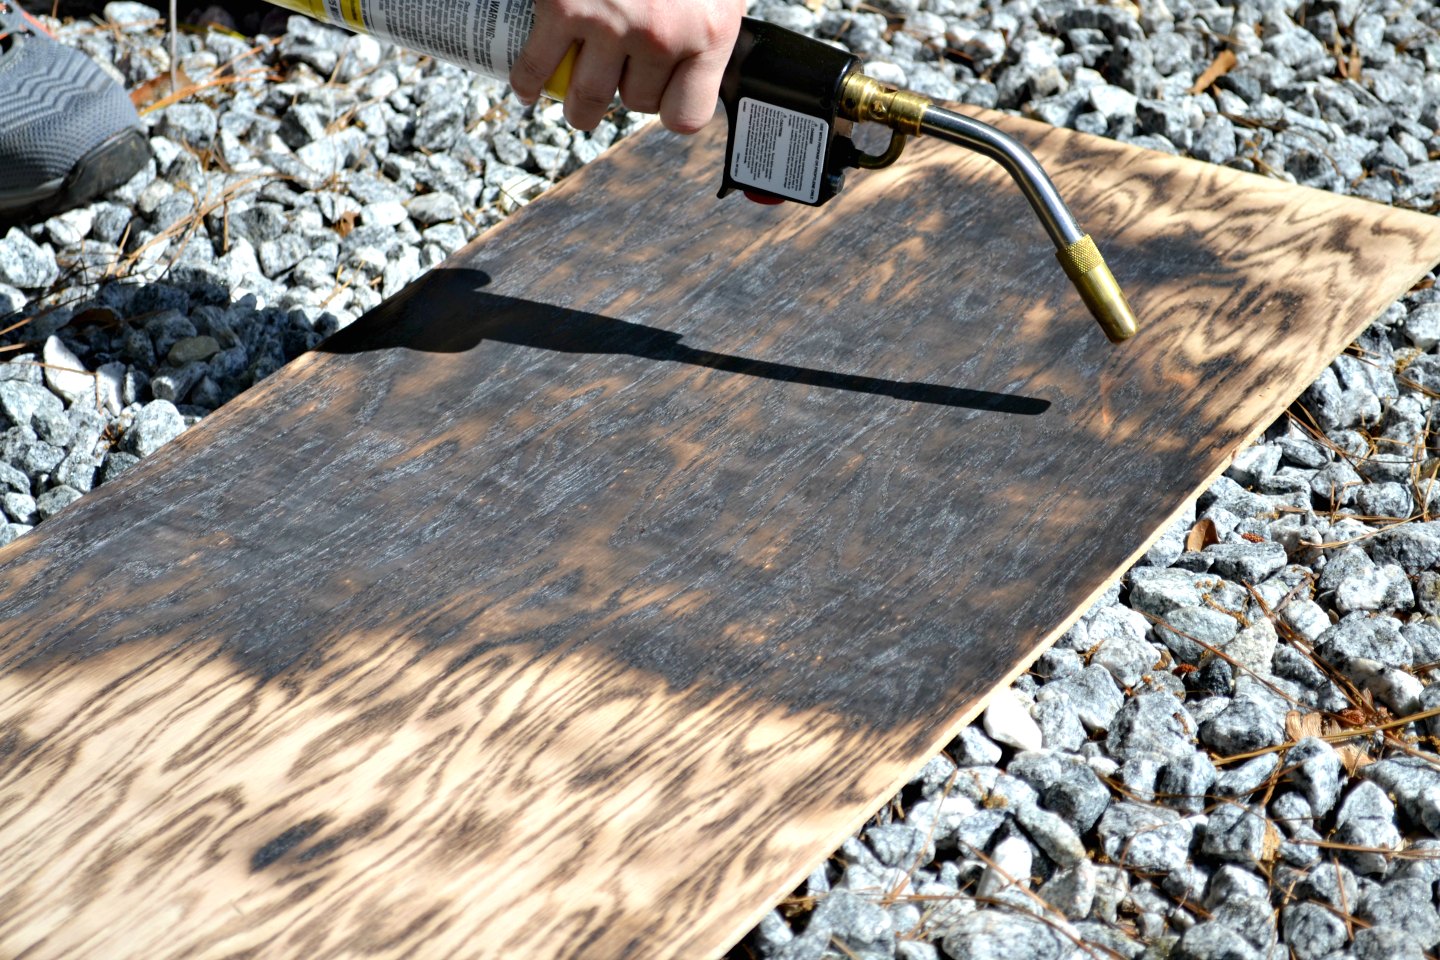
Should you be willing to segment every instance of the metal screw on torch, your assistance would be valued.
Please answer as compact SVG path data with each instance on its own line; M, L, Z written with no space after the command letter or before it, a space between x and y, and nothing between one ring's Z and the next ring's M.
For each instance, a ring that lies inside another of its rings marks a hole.
M855 71L842 79L840 114L853 122L877 122L892 130L891 142L883 154L861 157L861 167L882 168L898 159L909 136L928 134L973 150L999 163L1011 176L1043 224L1057 250L1057 259L1109 340L1118 343L1130 338L1137 332L1137 318L1091 237L1081 230L1047 174L1027 148L1013 138L988 125L934 105L927 97L910 91L898 90Z

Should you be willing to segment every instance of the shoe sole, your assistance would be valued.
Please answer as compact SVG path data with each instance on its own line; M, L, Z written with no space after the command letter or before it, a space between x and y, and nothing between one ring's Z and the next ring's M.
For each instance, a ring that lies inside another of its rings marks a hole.
M89 152L63 180L35 187L23 193L0 197L0 228L33 223L89 202L109 190L128 181L151 156L148 140L140 129L131 127L114 135Z

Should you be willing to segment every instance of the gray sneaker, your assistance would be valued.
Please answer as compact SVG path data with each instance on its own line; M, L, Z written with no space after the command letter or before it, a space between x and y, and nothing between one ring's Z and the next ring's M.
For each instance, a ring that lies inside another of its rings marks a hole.
M130 178L149 157L148 141L127 92L83 53L56 42L40 24L9 0L0 0L0 227L36 221L85 203Z

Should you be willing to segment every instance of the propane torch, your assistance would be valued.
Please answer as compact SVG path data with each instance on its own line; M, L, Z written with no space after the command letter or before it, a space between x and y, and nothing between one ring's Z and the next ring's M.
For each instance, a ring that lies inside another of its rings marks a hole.
M846 168L878 169L891 165L900 157L910 136L925 134L964 146L999 163L1020 188L1054 244L1060 264L1108 338L1117 344L1133 336L1138 328L1132 310L1092 238L1081 230L1044 169L1025 146L992 126L934 104L921 94L896 89L863 74L858 57L819 41L756 19L745 18L721 87L729 128L722 197L735 188L762 202L796 201L819 206L841 190ZM874 122L890 129L889 145L880 154L864 154L849 137L855 123Z
M744 17L719 94L727 113L728 137L720 198L737 189L758 202L822 205L840 192L848 168L879 169L896 162L910 137L925 134L969 148L999 163L1019 187L1056 247L1059 262L1108 338L1117 344L1134 335L1138 326L1127 300L1091 237L1081 230L1044 169L1024 145L990 125L938 106L919 93L896 89L862 74L860 58L820 41L766 22ZM378 37L498 79L506 79L534 24L533 0L359 0L274 0L278 5L325 22ZM850 138L856 123L878 123L890 129L889 145L879 154L864 153ZM563 100L575 53L574 48L545 86L546 94Z

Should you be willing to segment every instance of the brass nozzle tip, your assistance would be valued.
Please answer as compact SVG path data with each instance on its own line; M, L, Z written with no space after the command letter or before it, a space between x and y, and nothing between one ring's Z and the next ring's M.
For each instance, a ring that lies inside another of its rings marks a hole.
M1057 257L1089 310L1111 342L1120 343L1135 335L1138 329L1136 318L1117 282L1090 236L1086 235L1057 252Z

